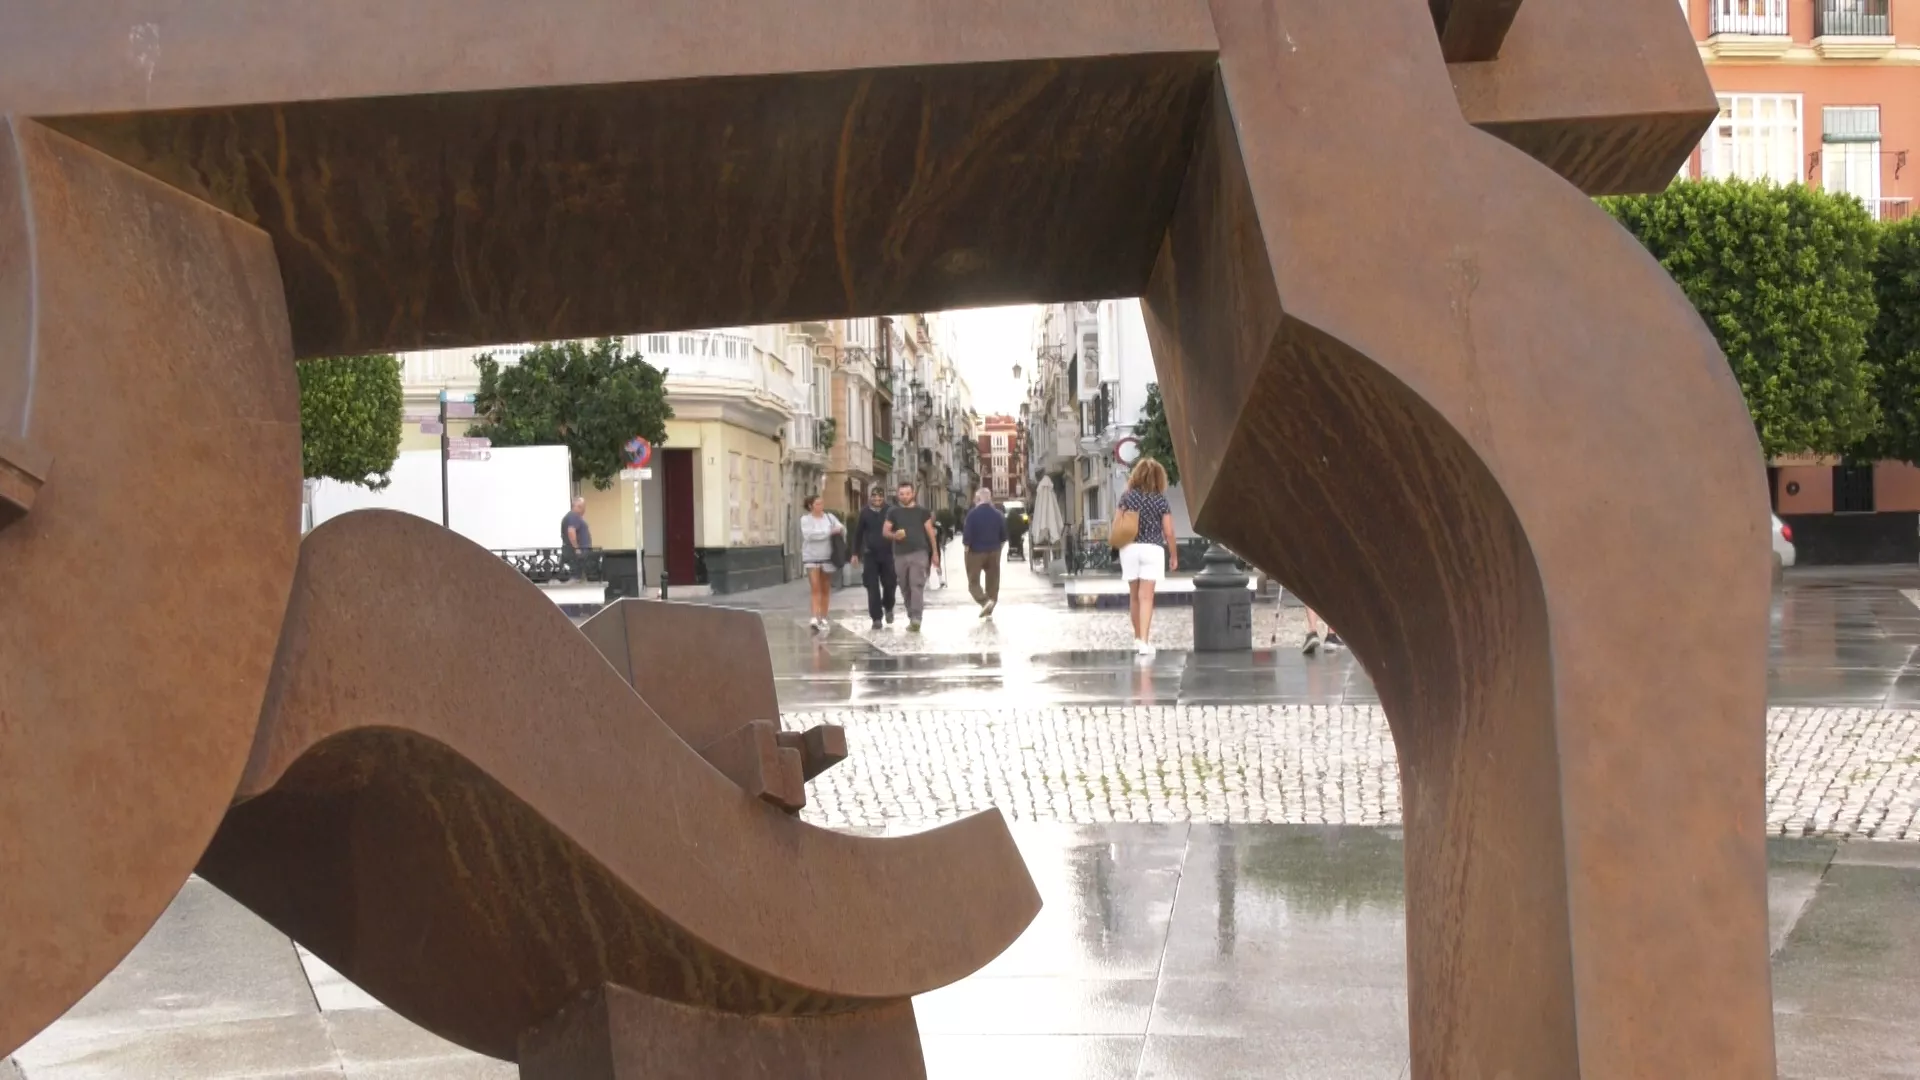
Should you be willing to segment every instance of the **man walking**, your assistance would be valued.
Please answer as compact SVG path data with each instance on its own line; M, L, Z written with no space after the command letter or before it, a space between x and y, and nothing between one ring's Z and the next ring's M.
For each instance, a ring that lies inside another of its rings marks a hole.
M883 489L877 485L870 492L867 506L862 509L853 531L852 550L855 560L862 565L862 579L868 596L868 608L873 630L878 630L893 622L897 581L893 547L886 525L887 506Z
M885 520L887 535L893 543L893 555L899 586L904 595L909 621L908 632L920 633L929 571L939 566L932 513L916 505L916 489L911 482L902 482L897 489L898 504L886 511Z
M996 606L1000 581L1000 569L1007 540L1006 517L993 505L991 489L981 488L975 494L974 505L965 517L962 529L968 587L972 596L981 607L980 618L990 618Z
M584 515L586 503L584 498L577 497L572 500L570 512L563 517L562 532L563 565L570 576L576 575L585 576L585 554L592 546L591 532Z

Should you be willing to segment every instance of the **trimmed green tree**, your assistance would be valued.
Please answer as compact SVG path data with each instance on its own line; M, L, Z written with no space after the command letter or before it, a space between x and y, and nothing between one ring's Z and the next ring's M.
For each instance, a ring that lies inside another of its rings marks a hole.
M658 446L666 441L666 421L674 415L666 399L665 374L638 355L625 353L619 339L605 338L590 342L571 341L541 344L512 364L502 364L489 353L476 359L482 380L474 403L477 422L467 434L489 439L496 448L564 444L570 451L572 477L604 490L611 487L626 464L624 446L637 435Z
M1879 315L1869 336L1868 356L1876 371L1875 387L1882 423L1874 434L1847 455L1861 461L1894 459L1920 464L1920 218L1911 218L1883 228L1874 263L1874 283Z
M1858 200L1803 186L1733 181L1680 182L1657 194L1603 199L1600 203L1647 248L1682 288L1720 344L1745 395L1765 455L1772 457L1803 452L1846 453L1871 435L1879 424L1872 363L1864 357L1876 314L1872 269L1878 227Z
M390 482L390 473L399 452L402 430L403 399L399 359L390 353L304 360L295 365L300 389L303 474L308 479L329 478L382 491Z
M1141 456L1150 457L1160 462L1167 472L1169 484L1178 485L1180 476L1178 462L1175 453L1161 393L1157 383L1149 383L1148 396L1134 430Z

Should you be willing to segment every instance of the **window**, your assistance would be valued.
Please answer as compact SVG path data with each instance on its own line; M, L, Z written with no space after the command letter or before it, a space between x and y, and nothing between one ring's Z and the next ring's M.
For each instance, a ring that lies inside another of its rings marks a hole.
M650 334L645 337L645 352L650 355L667 355L670 351L670 335L664 334Z
M1858 198L1878 218L1880 206L1880 109L1876 106L1824 107L1821 164L1824 188L1829 192L1850 194Z
M1800 182L1802 157L1801 96L1794 94L1723 94L1719 96L1721 114L1701 144L1701 175L1706 178L1768 179L1780 184Z
M813 371L812 394L813 412L816 417L825 418L831 416L831 403L830 399L831 377L830 369L824 364L815 363Z

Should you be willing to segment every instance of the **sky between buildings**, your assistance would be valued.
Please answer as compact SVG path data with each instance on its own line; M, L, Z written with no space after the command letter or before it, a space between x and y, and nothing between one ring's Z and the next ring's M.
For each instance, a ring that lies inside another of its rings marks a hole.
M970 388L975 411L981 415L1016 414L1025 396L1025 377L1031 373L1033 361L1033 324L1039 308L1033 304L951 311L940 316L952 326L957 363ZM1022 378L1015 379L1012 368L1017 364L1022 368Z

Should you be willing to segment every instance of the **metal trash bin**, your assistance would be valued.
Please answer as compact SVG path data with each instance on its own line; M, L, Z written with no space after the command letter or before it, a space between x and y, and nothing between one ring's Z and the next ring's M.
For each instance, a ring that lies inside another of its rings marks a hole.
M607 550L599 553L600 571L606 584L606 596L609 604L621 598L640 598L642 585L638 553L632 550Z

